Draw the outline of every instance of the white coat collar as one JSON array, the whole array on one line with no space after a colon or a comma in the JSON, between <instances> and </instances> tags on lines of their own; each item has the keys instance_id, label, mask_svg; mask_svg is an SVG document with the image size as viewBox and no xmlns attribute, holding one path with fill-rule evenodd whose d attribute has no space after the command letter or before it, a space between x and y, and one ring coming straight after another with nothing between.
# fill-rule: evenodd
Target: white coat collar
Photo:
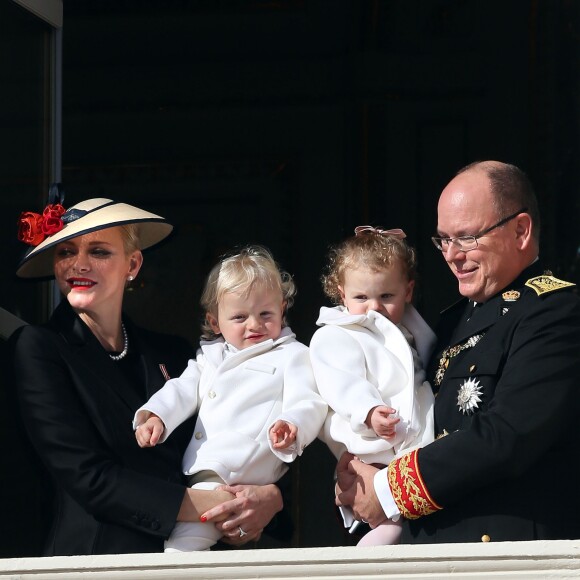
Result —
<instances>
[{"instance_id":1,"label":"white coat collar","mask_svg":"<svg viewBox=\"0 0 580 580\"><path fill-rule=\"evenodd\" d=\"M200 340L200 347L207 360L217 368L222 362L227 363L227 366L234 366L245 360L268 351L285 342L295 339L295 335L289 327L284 327L277 339L270 339L247 348L238 351L232 354L224 361L223 354L225 343L224 339L220 337L212 341Z\"/></svg>"},{"instance_id":2,"label":"white coat collar","mask_svg":"<svg viewBox=\"0 0 580 580\"><path fill-rule=\"evenodd\" d=\"M367 315L360 315L350 314L344 306L337 306L332 308L322 307L316 324L320 326L327 325L346 326L354 324L365 327L373 332L379 331L385 334L392 331L396 326L386 318L374 311L370 311ZM423 365L427 365L436 342L435 334L412 304L407 304L401 323L413 336L415 340L415 347Z\"/></svg>"}]
</instances>

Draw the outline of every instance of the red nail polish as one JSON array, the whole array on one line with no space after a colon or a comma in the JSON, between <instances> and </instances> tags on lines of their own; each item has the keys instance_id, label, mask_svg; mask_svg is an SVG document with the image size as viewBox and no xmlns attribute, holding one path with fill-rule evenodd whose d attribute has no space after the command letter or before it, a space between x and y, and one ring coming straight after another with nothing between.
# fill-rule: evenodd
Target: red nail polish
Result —
<instances>
[{"instance_id":1,"label":"red nail polish","mask_svg":"<svg viewBox=\"0 0 580 580\"><path fill-rule=\"evenodd\" d=\"M204 523L207 521L207 517L203 515L201 517L200 515L200 520L203 524Z\"/></svg>"}]
</instances>

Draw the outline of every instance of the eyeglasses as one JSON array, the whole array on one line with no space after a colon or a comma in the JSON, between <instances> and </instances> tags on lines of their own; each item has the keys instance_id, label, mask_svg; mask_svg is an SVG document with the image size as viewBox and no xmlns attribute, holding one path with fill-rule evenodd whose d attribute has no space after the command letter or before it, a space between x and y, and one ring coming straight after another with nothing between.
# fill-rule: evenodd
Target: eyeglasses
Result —
<instances>
[{"instance_id":1,"label":"eyeglasses","mask_svg":"<svg viewBox=\"0 0 580 580\"><path fill-rule=\"evenodd\" d=\"M528 208L524 207L516 212L504 218L494 225L486 229L475 235L469 235L452 238L448 237L437 237L435 236L431 238L436 248L441 251L446 252L451 244L455 246L457 250L464 252L472 250L478 247L478 242L477 240L495 229L505 224L513 219L520 214L526 212Z\"/></svg>"}]
</instances>

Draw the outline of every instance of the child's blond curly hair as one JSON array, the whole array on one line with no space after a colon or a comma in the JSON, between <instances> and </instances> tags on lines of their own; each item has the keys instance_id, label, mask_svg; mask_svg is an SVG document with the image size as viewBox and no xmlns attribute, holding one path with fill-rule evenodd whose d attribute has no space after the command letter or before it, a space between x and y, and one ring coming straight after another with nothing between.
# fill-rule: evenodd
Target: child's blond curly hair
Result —
<instances>
[{"instance_id":1,"label":"child's blond curly hair","mask_svg":"<svg viewBox=\"0 0 580 580\"><path fill-rule=\"evenodd\" d=\"M334 304L342 304L342 299L338 287L344 286L345 270L365 267L376 271L391 267L395 264L400 264L409 281L416 279L416 253L414 249L401 236L392 235L379 229L369 228L369 231L353 236L330 248L327 265L321 280L325 294L331 299Z\"/></svg>"},{"instance_id":2,"label":"child's blond curly hair","mask_svg":"<svg viewBox=\"0 0 580 580\"><path fill-rule=\"evenodd\" d=\"M207 313L217 317L219 303L225 293L235 293L247 296L257 284L262 285L270 289L279 290L285 303L285 307L282 323L283 327L287 325L286 314L288 310L292 305L297 290L290 274L280 268L267 248L257 245L253 245L244 248L238 252L224 257L213 267L207 278L201 298L201 305L204 311L204 319L202 323L202 338L206 340L213 340L218 337L213 331L207 319Z\"/></svg>"}]
</instances>

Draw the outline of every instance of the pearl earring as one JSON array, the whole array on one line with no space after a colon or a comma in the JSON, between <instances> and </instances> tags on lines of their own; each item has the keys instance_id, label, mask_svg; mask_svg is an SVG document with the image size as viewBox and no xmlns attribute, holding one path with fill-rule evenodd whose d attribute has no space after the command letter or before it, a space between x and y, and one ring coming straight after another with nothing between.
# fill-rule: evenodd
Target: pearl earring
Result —
<instances>
[{"instance_id":1,"label":"pearl earring","mask_svg":"<svg viewBox=\"0 0 580 580\"><path fill-rule=\"evenodd\" d=\"M129 275L127 279L128 279L129 283L130 282L134 280L134 277L131 275Z\"/></svg>"}]
</instances>

